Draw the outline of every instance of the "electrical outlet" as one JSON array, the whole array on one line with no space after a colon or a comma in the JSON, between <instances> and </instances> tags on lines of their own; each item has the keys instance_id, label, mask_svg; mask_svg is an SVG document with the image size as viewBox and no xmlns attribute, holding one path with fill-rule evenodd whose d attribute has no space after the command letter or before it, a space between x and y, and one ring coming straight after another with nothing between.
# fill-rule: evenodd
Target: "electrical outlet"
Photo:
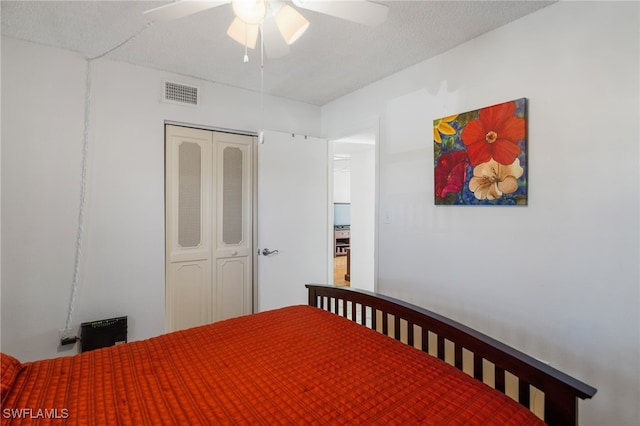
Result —
<instances>
[{"instance_id":1,"label":"electrical outlet","mask_svg":"<svg viewBox=\"0 0 640 426\"><path fill-rule=\"evenodd\" d=\"M61 346L67 345L74 344L79 340L76 334L71 327L68 329L59 329L58 333L59 341Z\"/></svg>"},{"instance_id":2,"label":"electrical outlet","mask_svg":"<svg viewBox=\"0 0 640 426\"><path fill-rule=\"evenodd\" d=\"M58 332L58 336L59 340L62 340L64 338L71 336L73 333L73 329L69 328L70 329L59 329Z\"/></svg>"}]
</instances>

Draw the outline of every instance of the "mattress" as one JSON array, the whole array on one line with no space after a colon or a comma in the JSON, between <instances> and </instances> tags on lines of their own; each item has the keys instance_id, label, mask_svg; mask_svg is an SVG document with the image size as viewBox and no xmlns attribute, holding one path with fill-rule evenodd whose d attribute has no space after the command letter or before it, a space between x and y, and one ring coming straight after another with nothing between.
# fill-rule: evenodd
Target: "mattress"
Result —
<instances>
[{"instance_id":1,"label":"mattress","mask_svg":"<svg viewBox=\"0 0 640 426\"><path fill-rule=\"evenodd\" d=\"M310 306L295 306L232 319L144 340L65 357L20 364L12 382L2 394L2 424L73 425L293 425L379 424L384 425L535 425L543 423L529 411L511 399L438 359L386 336L331 313Z\"/></svg>"}]
</instances>

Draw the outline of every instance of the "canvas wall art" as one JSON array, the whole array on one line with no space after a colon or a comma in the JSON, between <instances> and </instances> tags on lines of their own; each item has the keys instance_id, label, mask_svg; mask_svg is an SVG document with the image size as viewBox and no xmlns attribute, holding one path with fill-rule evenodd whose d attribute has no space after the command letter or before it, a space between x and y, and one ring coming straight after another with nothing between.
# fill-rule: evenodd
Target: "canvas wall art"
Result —
<instances>
[{"instance_id":1,"label":"canvas wall art","mask_svg":"<svg viewBox=\"0 0 640 426\"><path fill-rule=\"evenodd\" d=\"M437 119L433 121L434 143L434 185L436 205L527 205L527 118L526 97L511 101Z\"/></svg>"}]
</instances>

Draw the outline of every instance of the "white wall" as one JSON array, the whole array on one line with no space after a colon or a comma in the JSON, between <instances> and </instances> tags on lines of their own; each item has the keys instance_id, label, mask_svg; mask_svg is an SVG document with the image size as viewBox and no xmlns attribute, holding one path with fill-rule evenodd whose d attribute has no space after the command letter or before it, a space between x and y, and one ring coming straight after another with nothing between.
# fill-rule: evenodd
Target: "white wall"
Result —
<instances>
[{"instance_id":1,"label":"white wall","mask_svg":"<svg viewBox=\"0 0 640 426\"><path fill-rule=\"evenodd\" d=\"M164 120L254 132L258 130L260 94L103 59L93 62L91 77L91 103L85 233L80 269L80 283L74 323L121 315L129 315L129 340L135 340L164 333ZM2 288L1 349L23 361L58 356L58 329L64 328L72 276L80 189L86 61L77 54L11 39L2 38ZM320 131L319 107L265 96L265 128L317 136ZM160 102L162 79L199 85L202 90L202 106L194 108Z\"/></svg>"},{"instance_id":2,"label":"white wall","mask_svg":"<svg viewBox=\"0 0 640 426\"><path fill-rule=\"evenodd\" d=\"M328 138L345 133L347 125L380 116L379 290L448 315L548 362L598 388L595 399L580 403L582 425L640 425L639 262L639 32L640 4L633 2L560 2L322 107L323 135ZM432 119L522 97L529 98L529 205L525 207L472 207L434 206Z\"/></svg>"},{"instance_id":3,"label":"white wall","mask_svg":"<svg viewBox=\"0 0 640 426\"><path fill-rule=\"evenodd\" d=\"M2 318L2 311L1 307L2 305L1 301L2 275L1 270L2 262L0 261L0 318ZM1 150L2 152L1 146L0 142L0 189L2 185L2 175L1 170L2 172ZM0 240L1 242L2 230L2 224L1 215L2 207L1 209L2 203L0 196ZM2 61L1 54L0 57L0 80L1 82L2 70L1 72L2 67L1 65ZM2 121L0 118L0 135L2 134ZM2 97L2 90L0 84L0 100ZM1 44L2 43L0 38L0 53L2 50ZM1 118L1 112L2 108L0 103L0 116ZM0 245L0 258L1 260L1 243ZM1 329L0 331L0 342L1 340ZM0 139L1 142L1 136Z\"/></svg>"},{"instance_id":4,"label":"white wall","mask_svg":"<svg viewBox=\"0 0 640 426\"><path fill-rule=\"evenodd\" d=\"M2 230L2 313L1 324L2 350L26 359L56 355L57 330L64 328L72 274L80 188L80 165L83 128L83 97L85 82L85 62L75 55L2 39Z\"/></svg>"},{"instance_id":5,"label":"white wall","mask_svg":"<svg viewBox=\"0 0 640 426\"><path fill-rule=\"evenodd\" d=\"M360 145L363 149L353 151L351 155L351 208L352 222L350 231L351 257L350 273L351 277L350 286L356 288L371 291L375 290L374 272L375 268L375 167L375 145Z\"/></svg>"},{"instance_id":6,"label":"white wall","mask_svg":"<svg viewBox=\"0 0 640 426\"><path fill-rule=\"evenodd\" d=\"M351 203L351 182L350 163L350 159L346 158L344 159L334 160L333 165L333 203Z\"/></svg>"}]
</instances>

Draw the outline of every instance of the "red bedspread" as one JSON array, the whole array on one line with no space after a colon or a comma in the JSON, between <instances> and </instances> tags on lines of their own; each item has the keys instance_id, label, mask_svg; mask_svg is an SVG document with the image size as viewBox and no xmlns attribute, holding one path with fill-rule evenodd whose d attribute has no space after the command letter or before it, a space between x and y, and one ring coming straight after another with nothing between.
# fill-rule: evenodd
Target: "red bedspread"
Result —
<instances>
[{"instance_id":1,"label":"red bedspread","mask_svg":"<svg viewBox=\"0 0 640 426\"><path fill-rule=\"evenodd\" d=\"M226 424L269 425L314 424L318 425L355 424L407 425L412 424L451 425L531 425L542 423L527 410L508 398L435 358L338 316L308 306L297 306L243 317L74 356L27 363L2 402L2 424L139 425L205 425ZM30 420L16 419L16 415L27 416Z\"/></svg>"}]
</instances>

